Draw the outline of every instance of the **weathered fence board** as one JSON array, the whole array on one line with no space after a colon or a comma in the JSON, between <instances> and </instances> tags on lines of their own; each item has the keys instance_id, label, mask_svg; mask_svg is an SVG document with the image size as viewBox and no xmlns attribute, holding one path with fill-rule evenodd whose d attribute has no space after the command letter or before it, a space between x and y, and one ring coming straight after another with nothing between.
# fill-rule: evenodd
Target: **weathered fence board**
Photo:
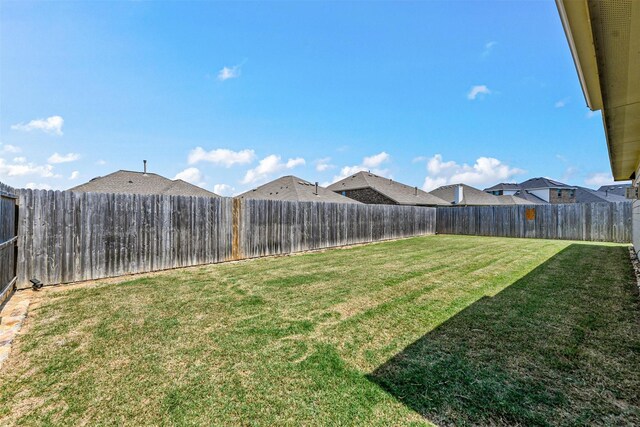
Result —
<instances>
[{"instance_id":1,"label":"weathered fence board","mask_svg":"<svg viewBox=\"0 0 640 427\"><path fill-rule=\"evenodd\" d=\"M396 238L435 233L435 209L419 207L344 204L309 202L304 203L275 201L171 196L82 193L36 190L20 190L18 285L21 289L30 286L29 279L36 278L47 285L80 281L239 259L281 254Z\"/></svg>"},{"instance_id":2,"label":"weathered fence board","mask_svg":"<svg viewBox=\"0 0 640 427\"><path fill-rule=\"evenodd\" d=\"M595 203L501 206L462 206L437 208L436 231L440 234L455 234L489 236L559 239L629 243L632 236L631 227L632 223L631 202L606 203Z\"/></svg>"},{"instance_id":3,"label":"weathered fence board","mask_svg":"<svg viewBox=\"0 0 640 427\"><path fill-rule=\"evenodd\" d=\"M29 287L29 278L37 278L47 285L79 281L202 264L213 263L231 259L231 199L184 197L178 196L81 193L35 190L19 190L19 227L18 288Z\"/></svg>"},{"instance_id":4,"label":"weathered fence board","mask_svg":"<svg viewBox=\"0 0 640 427\"><path fill-rule=\"evenodd\" d=\"M2 304L6 298L12 291L15 284L16 274L16 267L15 262L17 245L15 216L16 208L16 196L15 189L0 182L0 304Z\"/></svg>"},{"instance_id":5,"label":"weathered fence board","mask_svg":"<svg viewBox=\"0 0 640 427\"><path fill-rule=\"evenodd\" d=\"M241 258L248 258L318 249L435 233L435 208L406 206L351 204L304 202L287 202L267 200L241 200L240 205L240 230L239 234L240 254Z\"/></svg>"}]
</instances>

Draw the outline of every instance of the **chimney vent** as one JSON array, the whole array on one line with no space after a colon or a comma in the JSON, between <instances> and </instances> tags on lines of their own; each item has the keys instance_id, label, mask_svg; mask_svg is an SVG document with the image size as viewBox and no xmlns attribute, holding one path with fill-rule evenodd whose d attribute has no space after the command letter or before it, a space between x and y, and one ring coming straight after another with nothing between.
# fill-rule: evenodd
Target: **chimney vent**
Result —
<instances>
[{"instance_id":1,"label":"chimney vent","mask_svg":"<svg viewBox=\"0 0 640 427\"><path fill-rule=\"evenodd\" d=\"M318 195L318 182L315 182L315 194Z\"/></svg>"},{"instance_id":2,"label":"chimney vent","mask_svg":"<svg viewBox=\"0 0 640 427\"><path fill-rule=\"evenodd\" d=\"M419 195L418 194L418 188L416 185L415 190L415 196Z\"/></svg>"},{"instance_id":3,"label":"chimney vent","mask_svg":"<svg viewBox=\"0 0 640 427\"><path fill-rule=\"evenodd\" d=\"M463 188L461 184L459 184L455 186L454 193L454 199L453 203L456 204L460 204L464 197L463 190Z\"/></svg>"},{"instance_id":4,"label":"chimney vent","mask_svg":"<svg viewBox=\"0 0 640 427\"><path fill-rule=\"evenodd\" d=\"M147 160L143 160L144 169L144 173L146 176L147 172Z\"/></svg>"}]
</instances>

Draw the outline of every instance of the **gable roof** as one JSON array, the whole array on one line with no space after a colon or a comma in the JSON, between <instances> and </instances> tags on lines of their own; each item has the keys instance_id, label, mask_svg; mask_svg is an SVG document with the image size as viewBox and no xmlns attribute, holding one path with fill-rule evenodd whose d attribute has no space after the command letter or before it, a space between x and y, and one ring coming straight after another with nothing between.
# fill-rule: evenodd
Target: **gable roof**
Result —
<instances>
[{"instance_id":1,"label":"gable roof","mask_svg":"<svg viewBox=\"0 0 640 427\"><path fill-rule=\"evenodd\" d=\"M70 188L69 191L78 192L116 193L150 195L173 195L207 197L221 197L216 194L182 180L171 180L158 174L121 170L101 177L92 178L89 182Z\"/></svg>"},{"instance_id":2,"label":"gable roof","mask_svg":"<svg viewBox=\"0 0 640 427\"><path fill-rule=\"evenodd\" d=\"M455 191L458 186L462 186L463 190L463 199L456 205L508 205L531 204L536 204L541 202L537 201L515 195L506 195L496 196L465 184L453 184L439 187L430 193L453 203L455 199Z\"/></svg>"},{"instance_id":3,"label":"gable roof","mask_svg":"<svg viewBox=\"0 0 640 427\"><path fill-rule=\"evenodd\" d=\"M532 178L523 182L518 184L520 188L525 190L549 188L554 189L562 189L564 188L569 189L573 189L577 188L548 178L540 177Z\"/></svg>"},{"instance_id":4,"label":"gable roof","mask_svg":"<svg viewBox=\"0 0 640 427\"><path fill-rule=\"evenodd\" d=\"M521 188L519 183L500 183L488 188L483 189L486 192L504 190L518 190Z\"/></svg>"},{"instance_id":5,"label":"gable roof","mask_svg":"<svg viewBox=\"0 0 640 427\"><path fill-rule=\"evenodd\" d=\"M287 175L279 178L237 196L242 199L262 199L292 201L314 201L338 203L356 203L360 204L360 202L338 194L318 185L316 194L316 185L293 175Z\"/></svg>"},{"instance_id":6,"label":"gable roof","mask_svg":"<svg viewBox=\"0 0 640 427\"><path fill-rule=\"evenodd\" d=\"M522 199L526 200L529 204L547 204L549 203L533 194L529 193L525 190L519 190L514 194L516 195L518 199Z\"/></svg>"},{"instance_id":7,"label":"gable roof","mask_svg":"<svg viewBox=\"0 0 640 427\"><path fill-rule=\"evenodd\" d=\"M599 192L603 192L608 194L612 194L620 196L626 197L626 189L632 186L630 185L632 184L618 184L614 185L605 185L600 187L597 191Z\"/></svg>"},{"instance_id":8,"label":"gable roof","mask_svg":"<svg viewBox=\"0 0 640 427\"><path fill-rule=\"evenodd\" d=\"M630 201L622 196L611 193L607 193L602 191L598 191L583 187L576 187L576 202L579 203L607 202L619 202Z\"/></svg>"},{"instance_id":9,"label":"gable roof","mask_svg":"<svg viewBox=\"0 0 640 427\"><path fill-rule=\"evenodd\" d=\"M332 191L338 193L342 191L370 188L374 190L401 205L417 205L426 206L449 205L450 203L440 198L415 187L412 187L405 184L364 171L362 171L334 183L326 188Z\"/></svg>"}]
</instances>

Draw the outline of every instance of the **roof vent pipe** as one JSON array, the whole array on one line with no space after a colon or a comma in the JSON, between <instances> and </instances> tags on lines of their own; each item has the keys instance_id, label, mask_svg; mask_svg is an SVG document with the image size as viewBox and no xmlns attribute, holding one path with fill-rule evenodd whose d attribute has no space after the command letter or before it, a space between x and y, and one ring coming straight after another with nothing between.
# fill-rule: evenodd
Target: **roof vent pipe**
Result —
<instances>
[{"instance_id":1,"label":"roof vent pipe","mask_svg":"<svg viewBox=\"0 0 640 427\"><path fill-rule=\"evenodd\" d=\"M146 176L147 172L147 160L143 160L144 169L144 173Z\"/></svg>"},{"instance_id":2,"label":"roof vent pipe","mask_svg":"<svg viewBox=\"0 0 640 427\"><path fill-rule=\"evenodd\" d=\"M455 186L454 193L454 199L453 203L456 204L460 204L463 199L464 195L463 194L463 189L462 185L459 184Z\"/></svg>"},{"instance_id":3,"label":"roof vent pipe","mask_svg":"<svg viewBox=\"0 0 640 427\"><path fill-rule=\"evenodd\" d=\"M315 194L318 195L318 182L315 182Z\"/></svg>"},{"instance_id":4,"label":"roof vent pipe","mask_svg":"<svg viewBox=\"0 0 640 427\"><path fill-rule=\"evenodd\" d=\"M413 188L415 188L415 196L419 195L418 194L418 187L417 186Z\"/></svg>"}]
</instances>

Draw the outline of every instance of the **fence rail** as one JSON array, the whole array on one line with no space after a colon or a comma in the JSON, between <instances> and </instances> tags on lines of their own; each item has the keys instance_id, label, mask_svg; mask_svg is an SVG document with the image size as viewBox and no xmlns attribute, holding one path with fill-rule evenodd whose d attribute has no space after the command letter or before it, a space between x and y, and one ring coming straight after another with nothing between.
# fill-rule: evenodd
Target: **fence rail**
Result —
<instances>
[{"instance_id":1,"label":"fence rail","mask_svg":"<svg viewBox=\"0 0 640 427\"><path fill-rule=\"evenodd\" d=\"M16 280L16 247L17 247L15 214L16 210L16 198L15 189L0 182L0 304L2 304L6 298L11 293Z\"/></svg>"},{"instance_id":2,"label":"fence rail","mask_svg":"<svg viewBox=\"0 0 640 427\"><path fill-rule=\"evenodd\" d=\"M438 234L455 234L489 236L559 239L629 243L632 238L631 226L632 222L631 202L604 203L500 206L473 206L439 207L437 211L436 229Z\"/></svg>"},{"instance_id":3,"label":"fence rail","mask_svg":"<svg viewBox=\"0 0 640 427\"><path fill-rule=\"evenodd\" d=\"M306 203L176 196L82 193L36 190L20 190L18 288L30 287L29 279L36 278L46 285L65 283L239 259L287 253L395 238L435 233L435 208L376 205L360 205L310 202Z\"/></svg>"}]
</instances>

